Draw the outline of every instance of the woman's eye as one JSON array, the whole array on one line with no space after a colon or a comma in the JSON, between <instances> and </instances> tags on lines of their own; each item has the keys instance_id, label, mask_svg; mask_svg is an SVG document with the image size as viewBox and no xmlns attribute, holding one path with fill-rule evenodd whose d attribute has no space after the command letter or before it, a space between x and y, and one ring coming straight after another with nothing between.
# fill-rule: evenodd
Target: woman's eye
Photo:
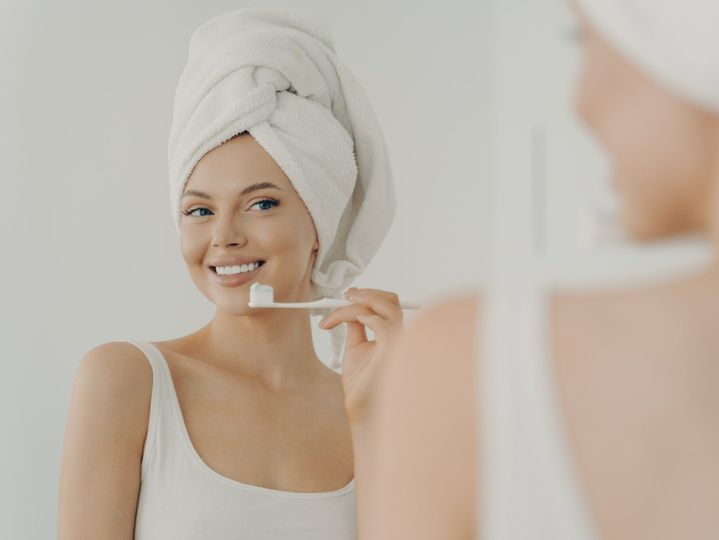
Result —
<instances>
[{"instance_id":1,"label":"woman's eye","mask_svg":"<svg viewBox=\"0 0 719 540\"><path fill-rule=\"evenodd\" d=\"M251 208L258 205L265 205L260 209L263 210L268 210L275 206L279 205L279 201L272 199L263 199L259 201L258 201L251 206Z\"/></svg>"},{"instance_id":2,"label":"woman's eye","mask_svg":"<svg viewBox=\"0 0 719 540\"><path fill-rule=\"evenodd\" d=\"M208 208L204 207L196 207L189 210L183 211L183 215L198 217L204 217L213 214ZM274 207L279 205L279 201L272 199L262 199L253 204L251 208L261 204L260 209L262 211L266 211ZM197 214L196 211L206 211L209 213L203 214Z\"/></svg>"},{"instance_id":3,"label":"woman's eye","mask_svg":"<svg viewBox=\"0 0 719 540\"><path fill-rule=\"evenodd\" d=\"M183 212L184 215L193 215L197 217L205 217L197 214L194 214L195 211L200 210L210 210L205 207L196 207L196 208L189 210Z\"/></svg>"}]
</instances>

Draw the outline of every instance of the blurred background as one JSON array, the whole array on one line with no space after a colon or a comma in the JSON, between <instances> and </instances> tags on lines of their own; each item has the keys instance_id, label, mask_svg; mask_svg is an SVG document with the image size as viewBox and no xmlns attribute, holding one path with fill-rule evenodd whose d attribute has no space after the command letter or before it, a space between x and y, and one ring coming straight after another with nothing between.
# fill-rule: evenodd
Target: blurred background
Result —
<instances>
[{"instance_id":1,"label":"blurred background","mask_svg":"<svg viewBox=\"0 0 719 540\"><path fill-rule=\"evenodd\" d=\"M449 294L482 286L492 260L540 259L571 281L623 278L658 259L671 262L672 245L653 247L656 257L638 261L621 238L611 236L611 195L602 179L607 171L603 157L573 118L570 103L580 47L573 36L573 22L566 0L332 1L127 0L123 2L96 0L0 0L0 119L3 207L0 213L0 335L3 369L0 379L0 413L4 441L0 449L0 539L41 539L55 536L58 474L67 408L74 373L85 351L103 342L123 339L155 341L173 338L196 330L211 318L214 306L195 288L186 271L169 210L166 152L175 86L185 62L190 34L199 24L219 13L254 5L284 6L324 15L332 27L336 51L361 82L384 129L396 181L398 208L394 225L368 270L354 285L395 291L402 297L430 304ZM319 357L329 358L329 340L317 331ZM615 263L606 268L594 257L611 251ZM705 256L699 245L695 257Z\"/></svg>"}]
</instances>

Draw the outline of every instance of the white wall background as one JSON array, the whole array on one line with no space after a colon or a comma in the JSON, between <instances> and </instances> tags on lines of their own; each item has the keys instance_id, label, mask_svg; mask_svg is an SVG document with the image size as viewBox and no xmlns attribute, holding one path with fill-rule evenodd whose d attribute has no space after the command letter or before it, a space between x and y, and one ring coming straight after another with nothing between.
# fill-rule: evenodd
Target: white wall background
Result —
<instances>
[{"instance_id":1,"label":"white wall background","mask_svg":"<svg viewBox=\"0 0 719 540\"><path fill-rule=\"evenodd\" d=\"M372 101L386 135L396 177L399 205L395 224L368 271L356 284L397 291L401 296L432 302L439 291L473 288L485 273L489 219L489 134L487 116L490 89L487 3L475 0L440 2L410 0L394 1L288 0L281 2L210 0L66 0L0 0L0 154L2 190L0 216L0 338L3 371L0 377L0 539L46 539L55 537L58 470L68 402L74 372L84 352L99 343L120 339L159 340L181 336L205 324L214 308L195 288L185 270L170 217L165 156L174 88L184 63L191 30L213 15L249 5L283 5L323 13L332 24L337 52L354 71ZM317 348L327 350L322 336Z\"/></svg>"}]
</instances>

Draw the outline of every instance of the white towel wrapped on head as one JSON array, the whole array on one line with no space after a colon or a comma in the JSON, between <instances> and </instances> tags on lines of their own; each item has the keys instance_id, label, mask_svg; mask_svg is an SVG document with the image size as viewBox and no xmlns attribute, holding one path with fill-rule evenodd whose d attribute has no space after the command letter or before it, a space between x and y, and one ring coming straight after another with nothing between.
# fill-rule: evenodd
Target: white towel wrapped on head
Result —
<instances>
[{"instance_id":1,"label":"white towel wrapped on head","mask_svg":"<svg viewBox=\"0 0 719 540\"><path fill-rule=\"evenodd\" d=\"M171 209L179 235L180 201L188 177L199 160L208 152L239 133L248 131L285 172L311 215L317 232L319 247L311 277L312 297L337 297L366 267L383 241L394 217L396 202L389 159L383 135L366 95L350 71L337 59L328 27L323 20L297 11L275 8L246 8L217 16L200 25L191 36L187 63L181 75L176 92L168 150ZM331 363L333 367L341 366L341 353L345 335L344 324L331 330L334 357ZM312 314L325 314L332 310L315 309Z\"/></svg>"},{"instance_id":2,"label":"white towel wrapped on head","mask_svg":"<svg viewBox=\"0 0 719 540\"><path fill-rule=\"evenodd\" d=\"M719 0L577 0L578 4L595 29L623 54L663 85L697 105L719 115Z\"/></svg>"}]
</instances>

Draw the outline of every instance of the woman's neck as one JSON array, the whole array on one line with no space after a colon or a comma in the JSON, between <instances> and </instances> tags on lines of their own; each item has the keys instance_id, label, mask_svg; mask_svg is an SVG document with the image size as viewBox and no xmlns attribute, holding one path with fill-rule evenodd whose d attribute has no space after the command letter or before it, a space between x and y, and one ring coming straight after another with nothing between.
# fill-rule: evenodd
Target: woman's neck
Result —
<instances>
[{"instance_id":1,"label":"woman's neck","mask_svg":"<svg viewBox=\"0 0 719 540\"><path fill-rule=\"evenodd\" d=\"M214 318L194 335L196 345L213 365L250 377L269 389L279 391L306 384L310 380L316 380L318 376L328 375L331 371L318 358L314 348L310 318L306 310L286 309L263 309L239 316L217 310Z\"/></svg>"}]
</instances>

